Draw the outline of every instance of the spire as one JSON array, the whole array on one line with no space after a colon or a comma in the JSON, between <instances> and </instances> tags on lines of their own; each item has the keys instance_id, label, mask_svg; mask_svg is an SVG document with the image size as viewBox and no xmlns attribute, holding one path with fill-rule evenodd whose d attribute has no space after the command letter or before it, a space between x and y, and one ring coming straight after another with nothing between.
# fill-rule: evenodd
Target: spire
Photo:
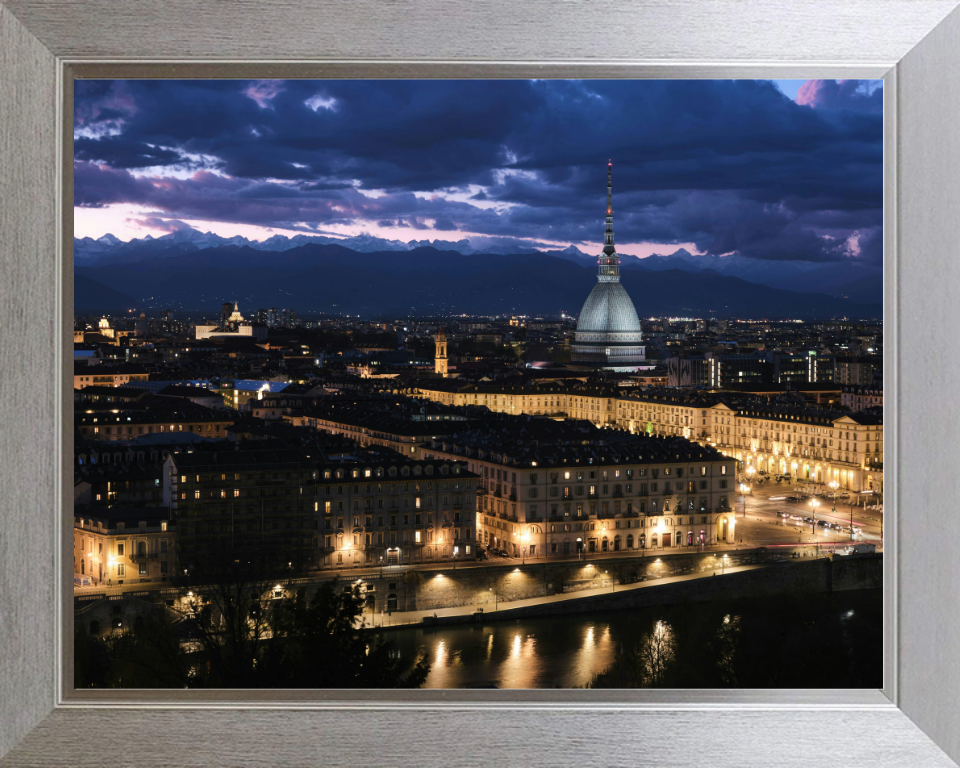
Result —
<instances>
[{"instance_id":1,"label":"spire","mask_svg":"<svg viewBox=\"0 0 960 768\"><path fill-rule=\"evenodd\" d=\"M615 250L613 224L612 195L612 160L608 160L608 173L606 219L603 251L598 260L599 267L598 278L599 282L619 282L619 257Z\"/></svg>"}]
</instances>

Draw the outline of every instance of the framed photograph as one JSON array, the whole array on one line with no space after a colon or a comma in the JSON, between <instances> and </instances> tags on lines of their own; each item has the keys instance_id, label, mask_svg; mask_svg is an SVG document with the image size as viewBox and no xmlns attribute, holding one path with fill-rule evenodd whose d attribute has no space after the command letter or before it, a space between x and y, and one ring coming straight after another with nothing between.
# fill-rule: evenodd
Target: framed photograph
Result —
<instances>
[{"instance_id":1,"label":"framed photograph","mask_svg":"<svg viewBox=\"0 0 960 768\"><path fill-rule=\"evenodd\" d=\"M957 2L825 3L569 5L324 3L257 5L96 3L58 9L38 0L0 1L0 193L2 197L4 454L3 609L9 648L0 661L0 759L4 765L87 765L112 759L149 765L553 763L664 765L745 764L956 765L959 668L949 649L959 630L952 502L952 253L957 234Z\"/></svg>"}]
</instances>

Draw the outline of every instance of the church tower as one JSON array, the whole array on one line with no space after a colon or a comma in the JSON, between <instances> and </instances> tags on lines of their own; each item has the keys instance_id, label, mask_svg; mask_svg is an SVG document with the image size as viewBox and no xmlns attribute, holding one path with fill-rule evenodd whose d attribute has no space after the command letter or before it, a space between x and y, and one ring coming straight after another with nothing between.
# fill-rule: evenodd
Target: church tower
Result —
<instances>
[{"instance_id":1,"label":"church tower","mask_svg":"<svg viewBox=\"0 0 960 768\"><path fill-rule=\"evenodd\" d=\"M442 377L447 377L448 373L447 364L447 340L441 325L435 340L436 349L435 354L435 372Z\"/></svg>"}]
</instances>

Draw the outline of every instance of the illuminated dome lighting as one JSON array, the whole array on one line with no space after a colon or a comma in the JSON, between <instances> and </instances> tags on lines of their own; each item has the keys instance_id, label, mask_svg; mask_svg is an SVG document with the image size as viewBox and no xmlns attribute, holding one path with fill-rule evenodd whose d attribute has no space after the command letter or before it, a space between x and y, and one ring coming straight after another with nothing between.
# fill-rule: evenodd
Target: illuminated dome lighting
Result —
<instances>
[{"instance_id":1,"label":"illuminated dome lighting","mask_svg":"<svg viewBox=\"0 0 960 768\"><path fill-rule=\"evenodd\" d=\"M598 259L598 282L588 296L579 315L571 357L573 364L596 365L607 368L630 368L645 361L645 348L642 344L641 324L632 300L621 284L619 269L620 259L614 245L612 202L612 161L608 165L608 193L604 247Z\"/></svg>"}]
</instances>

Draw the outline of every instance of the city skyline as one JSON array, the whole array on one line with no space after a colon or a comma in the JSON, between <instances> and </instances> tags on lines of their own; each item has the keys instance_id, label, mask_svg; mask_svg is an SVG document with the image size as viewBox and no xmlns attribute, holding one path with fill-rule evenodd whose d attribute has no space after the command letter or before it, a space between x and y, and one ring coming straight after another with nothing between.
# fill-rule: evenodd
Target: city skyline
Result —
<instances>
[{"instance_id":1,"label":"city skyline","mask_svg":"<svg viewBox=\"0 0 960 768\"><path fill-rule=\"evenodd\" d=\"M736 253L755 259L879 264L881 251L881 92L879 81L89 81L78 84L75 106L75 235L80 236L156 237L186 227L261 240L275 234L370 235L401 240L469 240L476 245L595 246L602 223L595 192L606 161L612 156L618 172L618 248L626 255L644 256L684 250L715 255Z\"/></svg>"},{"instance_id":2,"label":"city skyline","mask_svg":"<svg viewBox=\"0 0 960 768\"><path fill-rule=\"evenodd\" d=\"M75 688L198 688L875 688L881 681L884 481L880 89L865 81L151 81L78 84L75 149L73 551Z\"/></svg>"}]
</instances>

